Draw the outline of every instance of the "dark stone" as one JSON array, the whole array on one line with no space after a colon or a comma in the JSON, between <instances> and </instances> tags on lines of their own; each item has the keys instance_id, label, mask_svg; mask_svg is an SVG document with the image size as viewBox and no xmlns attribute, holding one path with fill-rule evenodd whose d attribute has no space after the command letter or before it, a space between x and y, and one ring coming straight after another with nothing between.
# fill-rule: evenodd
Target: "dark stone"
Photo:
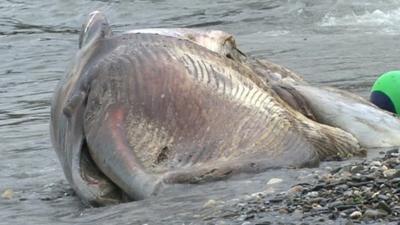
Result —
<instances>
[{"instance_id":1,"label":"dark stone","mask_svg":"<svg viewBox=\"0 0 400 225\"><path fill-rule=\"evenodd\" d=\"M400 169L397 169L396 173L392 176L392 178L396 178L400 177Z\"/></svg>"},{"instance_id":2,"label":"dark stone","mask_svg":"<svg viewBox=\"0 0 400 225\"><path fill-rule=\"evenodd\" d=\"M386 200L385 201L389 199L389 197L385 195L380 194L379 196L378 194L378 198L382 200Z\"/></svg>"},{"instance_id":3,"label":"dark stone","mask_svg":"<svg viewBox=\"0 0 400 225\"><path fill-rule=\"evenodd\" d=\"M377 208L380 209L384 210L385 211L389 214L393 213L392 212L392 211L391 207L387 204L384 202L382 201L378 203Z\"/></svg>"},{"instance_id":4,"label":"dark stone","mask_svg":"<svg viewBox=\"0 0 400 225\"><path fill-rule=\"evenodd\" d=\"M281 197L278 196L268 201L272 202L270 203L278 203L283 201L284 199L285 198Z\"/></svg>"},{"instance_id":5,"label":"dark stone","mask_svg":"<svg viewBox=\"0 0 400 225\"><path fill-rule=\"evenodd\" d=\"M351 180L353 181L357 181L358 182L363 181L361 176L357 176L353 175L352 177L351 175Z\"/></svg>"},{"instance_id":6,"label":"dark stone","mask_svg":"<svg viewBox=\"0 0 400 225\"><path fill-rule=\"evenodd\" d=\"M386 179L377 179L376 178L375 183L380 185L385 183L386 181Z\"/></svg>"},{"instance_id":7,"label":"dark stone","mask_svg":"<svg viewBox=\"0 0 400 225\"><path fill-rule=\"evenodd\" d=\"M318 184L314 186L310 191L318 191L325 188L326 186L326 184Z\"/></svg>"},{"instance_id":8,"label":"dark stone","mask_svg":"<svg viewBox=\"0 0 400 225\"><path fill-rule=\"evenodd\" d=\"M262 221L264 222L258 222L254 224L256 225L270 225L273 223L269 221Z\"/></svg>"},{"instance_id":9,"label":"dark stone","mask_svg":"<svg viewBox=\"0 0 400 225\"><path fill-rule=\"evenodd\" d=\"M389 155L394 154L398 154L399 153L399 149L391 149L393 150L388 150L386 153Z\"/></svg>"},{"instance_id":10,"label":"dark stone","mask_svg":"<svg viewBox=\"0 0 400 225\"><path fill-rule=\"evenodd\" d=\"M366 185L371 183L371 181L365 181L361 182L347 182L348 186L355 187L366 186Z\"/></svg>"},{"instance_id":11,"label":"dark stone","mask_svg":"<svg viewBox=\"0 0 400 225\"><path fill-rule=\"evenodd\" d=\"M354 174L357 173L358 173L364 170L364 166L360 165L355 166L351 167L350 172Z\"/></svg>"},{"instance_id":12,"label":"dark stone","mask_svg":"<svg viewBox=\"0 0 400 225\"><path fill-rule=\"evenodd\" d=\"M344 184L340 185L339 185L335 187L335 190L339 191L343 191L342 192L348 189L350 187L348 185Z\"/></svg>"},{"instance_id":13,"label":"dark stone","mask_svg":"<svg viewBox=\"0 0 400 225\"><path fill-rule=\"evenodd\" d=\"M389 214L385 211L377 209L378 210L374 209L367 209L364 213L364 215L365 217L373 219L382 218L388 215Z\"/></svg>"},{"instance_id":14,"label":"dark stone","mask_svg":"<svg viewBox=\"0 0 400 225\"><path fill-rule=\"evenodd\" d=\"M341 172L341 168L339 167L331 170L331 174L335 174L339 172L340 170Z\"/></svg>"},{"instance_id":15,"label":"dark stone","mask_svg":"<svg viewBox=\"0 0 400 225\"><path fill-rule=\"evenodd\" d=\"M336 201L328 204L328 208L334 208L339 205L342 205L344 203L341 201Z\"/></svg>"},{"instance_id":16,"label":"dark stone","mask_svg":"<svg viewBox=\"0 0 400 225\"><path fill-rule=\"evenodd\" d=\"M338 218L339 214L340 213L334 212L327 217L332 220L336 220Z\"/></svg>"},{"instance_id":17,"label":"dark stone","mask_svg":"<svg viewBox=\"0 0 400 225\"><path fill-rule=\"evenodd\" d=\"M338 205L335 207L333 207L340 211L346 210L347 209L351 209L355 208L355 205L348 205L344 204L342 205Z\"/></svg>"}]
</instances>

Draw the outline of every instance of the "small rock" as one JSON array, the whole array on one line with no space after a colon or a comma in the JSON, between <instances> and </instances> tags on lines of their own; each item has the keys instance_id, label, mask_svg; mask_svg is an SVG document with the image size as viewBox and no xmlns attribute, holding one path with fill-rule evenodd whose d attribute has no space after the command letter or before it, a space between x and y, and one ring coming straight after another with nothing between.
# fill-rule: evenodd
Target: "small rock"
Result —
<instances>
[{"instance_id":1,"label":"small rock","mask_svg":"<svg viewBox=\"0 0 400 225\"><path fill-rule=\"evenodd\" d=\"M332 167L327 166L326 165L325 170L330 171L332 170Z\"/></svg>"},{"instance_id":2,"label":"small rock","mask_svg":"<svg viewBox=\"0 0 400 225\"><path fill-rule=\"evenodd\" d=\"M303 210L299 209L295 209L293 213L293 214L298 215L302 215L304 213Z\"/></svg>"},{"instance_id":3,"label":"small rock","mask_svg":"<svg viewBox=\"0 0 400 225\"><path fill-rule=\"evenodd\" d=\"M349 197L353 195L353 191L351 190L347 190L349 191L345 191L343 194L344 196Z\"/></svg>"},{"instance_id":4,"label":"small rock","mask_svg":"<svg viewBox=\"0 0 400 225\"><path fill-rule=\"evenodd\" d=\"M343 179L347 179L345 178L352 176L352 173L345 171L344 171L340 174Z\"/></svg>"},{"instance_id":5,"label":"small rock","mask_svg":"<svg viewBox=\"0 0 400 225\"><path fill-rule=\"evenodd\" d=\"M381 218L386 216L389 214L385 211L381 210L377 209L379 210L372 209L368 209L364 212L364 216L368 218L376 219L377 218Z\"/></svg>"},{"instance_id":6,"label":"small rock","mask_svg":"<svg viewBox=\"0 0 400 225\"><path fill-rule=\"evenodd\" d=\"M270 203L276 203L281 202L285 199L281 196L276 196L268 201L272 202Z\"/></svg>"},{"instance_id":7,"label":"small rock","mask_svg":"<svg viewBox=\"0 0 400 225\"><path fill-rule=\"evenodd\" d=\"M370 169L371 170L375 171L376 170L380 167L375 166L371 166Z\"/></svg>"},{"instance_id":8,"label":"small rock","mask_svg":"<svg viewBox=\"0 0 400 225\"><path fill-rule=\"evenodd\" d=\"M371 187L367 187L363 186L362 188L361 186L361 191L364 192L369 192L373 189Z\"/></svg>"},{"instance_id":9,"label":"small rock","mask_svg":"<svg viewBox=\"0 0 400 225\"><path fill-rule=\"evenodd\" d=\"M364 166L360 165L355 166L351 167L350 172L354 174L354 173L358 173L364 170Z\"/></svg>"},{"instance_id":10,"label":"small rock","mask_svg":"<svg viewBox=\"0 0 400 225\"><path fill-rule=\"evenodd\" d=\"M398 154L399 153L399 149L393 149L386 152L388 155Z\"/></svg>"},{"instance_id":11,"label":"small rock","mask_svg":"<svg viewBox=\"0 0 400 225\"><path fill-rule=\"evenodd\" d=\"M245 222L243 222L242 225L251 225L251 223L247 221Z\"/></svg>"},{"instance_id":12,"label":"small rock","mask_svg":"<svg viewBox=\"0 0 400 225\"><path fill-rule=\"evenodd\" d=\"M314 203L310 206L314 209L317 210L322 208L322 206L316 203Z\"/></svg>"},{"instance_id":13,"label":"small rock","mask_svg":"<svg viewBox=\"0 0 400 225\"><path fill-rule=\"evenodd\" d=\"M290 195L294 195L302 192L304 189L301 185L297 185L295 186L294 186L287 191L287 194Z\"/></svg>"},{"instance_id":14,"label":"small rock","mask_svg":"<svg viewBox=\"0 0 400 225\"><path fill-rule=\"evenodd\" d=\"M373 193L371 197L372 198L374 198L380 194L379 190L378 192Z\"/></svg>"},{"instance_id":15,"label":"small rock","mask_svg":"<svg viewBox=\"0 0 400 225\"><path fill-rule=\"evenodd\" d=\"M253 199L260 200L264 197L265 197L265 193L261 192L257 192L255 193L254 193L250 195Z\"/></svg>"},{"instance_id":16,"label":"small rock","mask_svg":"<svg viewBox=\"0 0 400 225\"><path fill-rule=\"evenodd\" d=\"M395 178L390 181L393 183L400 183L400 176L399 178Z\"/></svg>"},{"instance_id":17,"label":"small rock","mask_svg":"<svg viewBox=\"0 0 400 225\"><path fill-rule=\"evenodd\" d=\"M377 208L382 210L388 213L389 214L393 213L392 212L392 211L391 207L387 204L384 202L382 201L378 203Z\"/></svg>"},{"instance_id":18,"label":"small rock","mask_svg":"<svg viewBox=\"0 0 400 225\"><path fill-rule=\"evenodd\" d=\"M225 221L219 220L221 221L218 221L214 224L217 225L228 225Z\"/></svg>"},{"instance_id":19,"label":"small rock","mask_svg":"<svg viewBox=\"0 0 400 225\"><path fill-rule=\"evenodd\" d=\"M385 177L390 178L399 177L400 175L400 171L396 169L390 169L383 171L384 178Z\"/></svg>"},{"instance_id":20,"label":"small rock","mask_svg":"<svg viewBox=\"0 0 400 225\"><path fill-rule=\"evenodd\" d=\"M315 191L314 191L307 193L306 196L309 197L313 198L318 197L319 193Z\"/></svg>"},{"instance_id":21,"label":"small rock","mask_svg":"<svg viewBox=\"0 0 400 225\"><path fill-rule=\"evenodd\" d=\"M275 189L272 187L270 186L266 188L264 192L263 190L264 195L275 193Z\"/></svg>"},{"instance_id":22,"label":"small rock","mask_svg":"<svg viewBox=\"0 0 400 225\"><path fill-rule=\"evenodd\" d=\"M203 206L203 208L212 208L216 206L217 205L217 201L216 201L212 199L208 200Z\"/></svg>"},{"instance_id":23,"label":"small rock","mask_svg":"<svg viewBox=\"0 0 400 225\"><path fill-rule=\"evenodd\" d=\"M268 221L264 221L262 222L258 222L254 225L272 225L272 222Z\"/></svg>"},{"instance_id":24,"label":"small rock","mask_svg":"<svg viewBox=\"0 0 400 225\"><path fill-rule=\"evenodd\" d=\"M343 202L341 201L336 201L331 203L327 206L330 208L335 208L340 205L343 205Z\"/></svg>"},{"instance_id":25,"label":"small rock","mask_svg":"<svg viewBox=\"0 0 400 225\"><path fill-rule=\"evenodd\" d=\"M357 173L352 176L351 177L352 180L358 182L362 181L363 178L362 177L360 173Z\"/></svg>"},{"instance_id":26,"label":"small rock","mask_svg":"<svg viewBox=\"0 0 400 225\"><path fill-rule=\"evenodd\" d=\"M355 207L354 205L350 204L345 204L341 205L337 205L335 208L340 211L346 210L349 209L354 209Z\"/></svg>"},{"instance_id":27,"label":"small rock","mask_svg":"<svg viewBox=\"0 0 400 225\"><path fill-rule=\"evenodd\" d=\"M335 190L343 192L344 191L348 189L350 187L348 185L344 184L340 185L339 185L335 187Z\"/></svg>"},{"instance_id":28,"label":"small rock","mask_svg":"<svg viewBox=\"0 0 400 225\"><path fill-rule=\"evenodd\" d=\"M350 214L350 218L353 219L357 219L361 218L362 214L360 211L354 211L354 212Z\"/></svg>"},{"instance_id":29,"label":"small rock","mask_svg":"<svg viewBox=\"0 0 400 225\"><path fill-rule=\"evenodd\" d=\"M9 199L8 200L13 198L14 194L13 190L11 189L7 189L2 193L1 197L5 199Z\"/></svg>"},{"instance_id":30,"label":"small rock","mask_svg":"<svg viewBox=\"0 0 400 225\"><path fill-rule=\"evenodd\" d=\"M286 208L280 208L279 211L279 213L284 214L288 214L288 209Z\"/></svg>"},{"instance_id":31,"label":"small rock","mask_svg":"<svg viewBox=\"0 0 400 225\"><path fill-rule=\"evenodd\" d=\"M379 199L384 200L385 200L385 201L389 199L389 197L385 195L379 194L378 197Z\"/></svg>"},{"instance_id":32,"label":"small rock","mask_svg":"<svg viewBox=\"0 0 400 225\"><path fill-rule=\"evenodd\" d=\"M271 178L267 183L267 185L271 185L281 183L283 180L279 178Z\"/></svg>"},{"instance_id":33,"label":"small rock","mask_svg":"<svg viewBox=\"0 0 400 225\"><path fill-rule=\"evenodd\" d=\"M243 221L247 219L247 215L242 215L238 217L238 219L239 221Z\"/></svg>"},{"instance_id":34,"label":"small rock","mask_svg":"<svg viewBox=\"0 0 400 225\"><path fill-rule=\"evenodd\" d=\"M386 159L385 164L386 164L390 166L391 167L398 165L400 163L400 159L398 158L391 158L387 160Z\"/></svg>"},{"instance_id":35,"label":"small rock","mask_svg":"<svg viewBox=\"0 0 400 225\"><path fill-rule=\"evenodd\" d=\"M372 166L381 167L382 165L383 164L379 161L373 161L369 164Z\"/></svg>"}]
</instances>

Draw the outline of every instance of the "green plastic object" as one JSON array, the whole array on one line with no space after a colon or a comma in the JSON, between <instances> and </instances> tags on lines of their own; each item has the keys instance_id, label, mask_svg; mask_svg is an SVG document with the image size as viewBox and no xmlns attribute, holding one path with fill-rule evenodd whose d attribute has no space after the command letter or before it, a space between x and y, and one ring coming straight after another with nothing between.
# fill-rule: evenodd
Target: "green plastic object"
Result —
<instances>
[{"instance_id":1,"label":"green plastic object","mask_svg":"<svg viewBox=\"0 0 400 225\"><path fill-rule=\"evenodd\" d=\"M399 116L400 112L400 71L391 71L383 74L376 80L372 88L372 92L375 91L380 91L384 93L389 97L393 104L396 112Z\"/></svg>"}]
</instances>

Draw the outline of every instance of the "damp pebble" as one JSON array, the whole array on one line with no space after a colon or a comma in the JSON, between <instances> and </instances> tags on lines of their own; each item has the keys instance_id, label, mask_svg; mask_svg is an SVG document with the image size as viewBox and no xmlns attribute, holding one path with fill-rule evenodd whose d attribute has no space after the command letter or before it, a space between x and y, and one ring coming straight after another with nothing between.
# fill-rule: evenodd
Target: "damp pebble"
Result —
<instances>
[{"instance_id":1,"label":"damp pebble","mask_svg":"<svg viewBox=\"0 0 400 225\"><path fill-rule=\"evenodd\" d=\"M320 194L316 191L312 191L314 192L310 192L305 196L310 197L314 198L312 197L316 197Z\"/></svg>"},{"instance_id":2,"label":"damp pebble","mask_svg":"<svg viewBox=\"0 0 400 225\"><path fill-rule=\"evenodd\" d=\"M212 208L216 206L217 205L217 201L216 201L212 199L208 200L203 206L203 208Z\"/></svg>"},{"instance_id":3,"label":"damp pebble","mask_svg":"<svg viewBox=\"0 0 400 225\"><path fill-rule=\"evenodd\" d=\"M360 211L355 211L351 213L350 216L351 219L357 219L361 218L362 214Z\"/></svg>"},{"instance_id":4,"label":"damp pebble","mask_svg":"<svg viewBox=\"0 0 400 225\"><path fill-rule=\"evenodd\" d=\"M387 215L387 212L383 211L383 210L367 209L364 214L365 217L375 219L383 217Z\"/></svg>"},{"instance_id":5,"label":"damp pebble","mask_svg":"<svg viewBox=\"0 0 400 225\"><path fill-rule=\"evenodd\" d=\"M294 186L288 190L287 194L290 195L294 195L302 192L304 188L302 186L298 185Z\"/></svg>"},{"instance_id":6,"label":"damp pebble","mask_svg":"<svg viewBox=\"0 0 400 225\"><path fill-rule=\"evenodd\" d=\"M14 194L14 193L12 189L7 189L2 193L1 197L4 199L8 199L8 200L13 198Z\"/></svg>"},{"instance_id":7,"label":"damp pebble","mask_svg":"<svg viewBox=\"0 0 400 225\"><path fill-rule=\"evenodd\" d=\"M400 171L399 171L395 169L389 169L385 171L383 171L383 175L386 177L391 178L397 176L395 175L400 176L400 172ZM397 175L398 173L399 175Z\"/></svg>"},{"instance_id":8,"label":"damp pebble","mask_svg":"<svg viewBox=\"0 0 400 225\"><path fill-rule=\"evenodd\" d=\"M372 161L371 164L372 166L381 167L382 165L383 164L379 161Z\"/></svg>"},{"instance_id":9,"label":"damp pebble","mask_svg":"<svg viewBox=\"0 0 400 225\"><path fill-rule=\"evenodd\" d=\"M267 185L271 185L281 183L283 180L279 178L271 178L267 183Z\"/></svg>"}]
</instances>

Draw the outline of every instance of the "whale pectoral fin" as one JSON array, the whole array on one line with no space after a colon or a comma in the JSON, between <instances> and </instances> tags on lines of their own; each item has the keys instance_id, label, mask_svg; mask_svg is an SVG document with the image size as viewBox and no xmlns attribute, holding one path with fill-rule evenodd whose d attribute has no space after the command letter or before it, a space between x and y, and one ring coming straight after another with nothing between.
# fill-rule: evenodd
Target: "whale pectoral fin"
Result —
<instances>
[{"instance_id":1,"label":"whale pectoral fin","mask_svg":"<svg viewBox=\"0 0 400 225\"><path fill-rule=\"evenodd\" d=\"M108 108L102 121L97 127L86 131L87 141L89 147L89 151L93 159L97 165L102 171L108 177L133 199L135 200L139 200L156 194L161 185L160 181L157 181L156 177L147 173L129 145L126 132L124 127L126 110L123 106L113 105Z\"/></svg>"},{"instance_id":2,"label":"whale pectoral fin","mask_svg":"<svg viewBox=\"0 0 400 225\"><path fill-rule=\"evenodd\" d=\"M84 92L78 92L80 93L73 96L72 96L64 106L62 110L63 114L68 118L71 118L74 113L75 112L76 112L78 107L82 106L83 102L84 102L87 96L88 95Z\"/></svg>"},{"instance_id":3,"label":"whale pectoral fin","mask_svg":"<svg viewBox=\"0 0 400 225\"><path fill-rule=\"evenodd\" d=\"M301 94L295 89L287 85L278 82L276 83L272 83L272 87L275 92L276 93L277 93L279 97L291 107L295 110L301 113L308 118L315 121L316 120L311 109L311 108L308 103Z\"/></svg>"}]
</instances>

